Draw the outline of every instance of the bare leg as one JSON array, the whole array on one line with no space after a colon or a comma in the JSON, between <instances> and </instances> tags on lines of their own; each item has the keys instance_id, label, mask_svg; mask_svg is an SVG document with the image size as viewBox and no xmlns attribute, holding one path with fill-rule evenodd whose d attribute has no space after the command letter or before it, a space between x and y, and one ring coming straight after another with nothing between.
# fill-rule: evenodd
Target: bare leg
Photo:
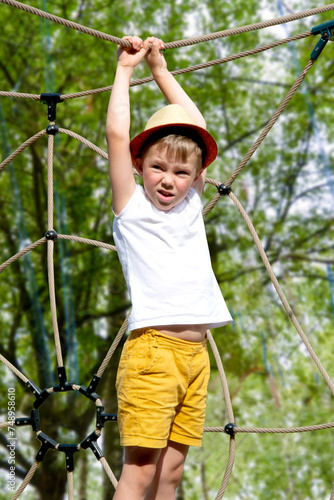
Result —
<instances>
[{"instance_id":1,"label":"bare leg","mask_svg":"<svg viewBox=\"0 0 334 500\"><path fill-rule=\"evenodd\" d=\"M183 469L189 446L174 442L169 441L167 447L161 451L160 457L156 467L156 472L152 483L145 497L145 500L175 500L175 494L182 477Z\"/></svg>"},{"instance_id":2,"label":"bare leg","mask_svg":"<svg viewBox=\"0 0 334 500\"><path fill-rule=\"evenodd\" d=\"M118 486L114 495L113 500L144 500L147 491L155 476L158 461L161 453L161 449L155 449L132 446L130 447L125 447L124 456L124 462L122 472Z\"/></svg>"}]
</instances>

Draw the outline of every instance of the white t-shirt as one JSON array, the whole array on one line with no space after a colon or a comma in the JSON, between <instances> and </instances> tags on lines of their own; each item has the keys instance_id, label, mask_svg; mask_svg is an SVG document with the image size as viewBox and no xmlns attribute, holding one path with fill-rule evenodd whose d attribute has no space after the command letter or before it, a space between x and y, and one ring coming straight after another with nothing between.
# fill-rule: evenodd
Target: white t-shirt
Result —
<instances>
[{"instance_id":1,"label":"white t-shirt","mask_svg":"<svg viewBox=\"0 0 334 500\"><path fill-rule=\"evenodd\" d=\"M129 320L129 330L160 325L175 325L208 324L210 328L226 325L232 321L212 269L202 214L202 203L198 194L192 187L183 201L168 211L160 211L148 198L142 186L137 185L136 191L120 214L115 216L113 229L115 242L132 303L132 309Z\"/></svg>"}]
</instances>

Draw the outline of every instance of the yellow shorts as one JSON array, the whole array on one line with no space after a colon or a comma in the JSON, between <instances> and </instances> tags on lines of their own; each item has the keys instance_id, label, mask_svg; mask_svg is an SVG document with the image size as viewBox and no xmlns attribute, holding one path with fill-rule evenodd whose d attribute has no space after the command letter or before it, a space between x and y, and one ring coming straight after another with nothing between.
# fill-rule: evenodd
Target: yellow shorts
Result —
<instances>
[{"instance_id":1,"label":"yellow shorts","mask_svg":"<svg viewBox=\"0 0 334 500\"><path fill-rule=\"evenodd\" d=\"M142 329L132 332L124 345L118 370L116 383L118 402L118 419L122 446L138 446L152 448L165 448L169 440L188 445L201 446L205 414L207 387L210 374L210 366L206 343L206 339L201 342L190 342L165 335L153 329Z\"/></svg>"}]
</instances>

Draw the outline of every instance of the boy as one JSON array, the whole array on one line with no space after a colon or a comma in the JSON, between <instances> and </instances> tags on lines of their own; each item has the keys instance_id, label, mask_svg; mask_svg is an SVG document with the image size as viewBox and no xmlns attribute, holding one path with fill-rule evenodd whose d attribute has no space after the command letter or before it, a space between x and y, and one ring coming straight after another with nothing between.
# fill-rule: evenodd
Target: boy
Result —
<instances>
[{"instance_id":1,"label":"boy","mask_svg":"<svg viewBox=\"0 0 334 500\"><path fill-rule=\"evenodd\" d=\"M206 342L207 328L222 326L232 321L212 271L201 211L200 197L205 181L205 169L216 157L217 147L213 138L206 132L204 119L195 105L169 72L162 51L164 42L154 37L148 37L144 42L138 37L124 37L133 45L131 50L118 48L118 63L107 115L107 136L114 217L114 238L132 302L132 310L129 322L130 335L124 346L117 376L118 414L121 442L124 447L124 462L121 477L113 500L173 500L181 477L189 445L200 446L203 431L207 385L210 371ZM129 86L133 68L145 57L154 78L170 105L155 113L148 123L144 131L130 142L129 135L130 121ZM134 182L132 163L143 179L144 189Z\"/></svg>"}]
</instances>

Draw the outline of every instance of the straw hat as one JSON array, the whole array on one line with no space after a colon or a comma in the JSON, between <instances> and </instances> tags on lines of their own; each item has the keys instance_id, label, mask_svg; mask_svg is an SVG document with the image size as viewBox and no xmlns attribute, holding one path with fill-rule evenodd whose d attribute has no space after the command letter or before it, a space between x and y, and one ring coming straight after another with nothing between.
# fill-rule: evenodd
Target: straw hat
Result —
<instances>
[{"instance_id":1,"label":"straw hat","mask_svg":"<svg viewBox=\"0 0 334 500\"><path fill-rule=\"evenodd\" d=\"M158 111L149 119L143 132L133 138L130 144L130 149L133 161L139 156L144 145L149 139L157 140L162 137L171 134L183 135L189 137L199 144L203 151L203 167L205 168L214 161L217 155L218 148L216 143L212 136L203 128L196 125L193 119L183 107L177 104L172 104L166 106Z\"/></svg>"}]
</instances>

